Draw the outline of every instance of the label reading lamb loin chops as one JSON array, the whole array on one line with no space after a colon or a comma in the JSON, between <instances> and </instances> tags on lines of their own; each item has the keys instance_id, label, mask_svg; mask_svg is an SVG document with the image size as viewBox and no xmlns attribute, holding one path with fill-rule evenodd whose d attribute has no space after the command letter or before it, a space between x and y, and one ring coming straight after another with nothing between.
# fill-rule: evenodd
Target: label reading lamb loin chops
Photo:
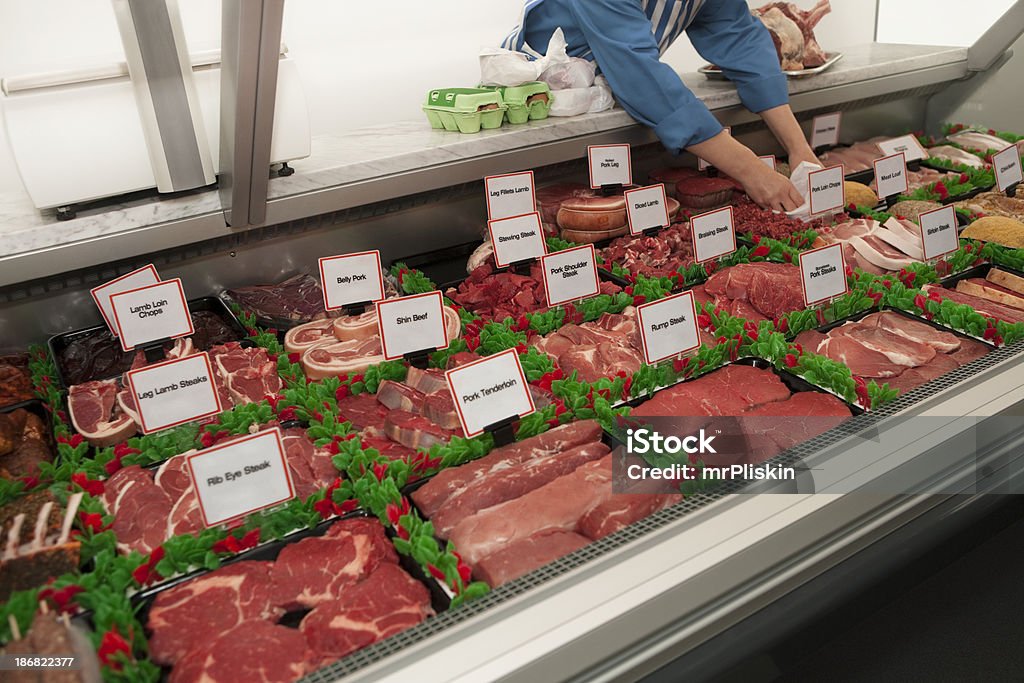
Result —
<instances>
[{"instance_id":1,"label":"label reading lamb loin chops","mask_svg":"<svg viewBox=\"0 0 1024 683\"><path fill-rule=\"evenodd\" d=\"M543 256L541 260L546 297L549 307L598 295L600 288L596 266L596 255L593 245L587 245Z\"/></svg>"},{"instance_id":2,"label":"label reading lamb loin chops","mask_svg":"<svg viewBox=\"0 0 1024 683\"><path fill-rule=\"evenodd\" d=\"M522 417L535 411L535 405L517 354L513 348L448 371L446 377L457 411L460 423L467 437L473 437L483 432L487 426L513 416Z\"/></svg>"},{"instance_id":3,"label":"label reading lamb loin chops","mask_svg":"<svg viewBox=\"0 0 1024 683\"><path fill-rule=\"evenodd\" d=\"M909 134L895 138L878 142L877 146L884 155L888 156L900 153L904 153L907 162L925 159L929 156L927 151L923 148L914 135Z\"/></svg>"},{"instance_id":4,"label":"label reading lamb loin chops","mask_svg":"<svg viewBox=\"0 0 1024 683\"><path fill-rule=\"evenodd\" d=\"M588 157L590 172L591 189L599 189L605 186L611 186L618 185L627 186L632 184L630 145L626 144L617 144L613 145L594 145L588 146Z\"/></svg>"},{"instance_id":5,"label":"label reading lamb loin chops","mask_svg":"<svg viewBox=\"0 0 1024 683\"><path fill-rule=\"evenodd\" d=\"M901 152L896 154L884 157L873 162L878 196L883 198L908 192L908 178L905 153Z\"/></svg>"},{"instance_id":6,"label":"label reading lamb loin chops","mask_svg":"<svg viewBox=\"0 0 1024 683\"><path fill-rule=\"evenodd\" d=\"M956 216L954 207L950 204L941 208L921 213L919 217L923 246L923 253L926 261L936 259L959 248Z\"/></svg>"},{"instance_id":7,"label":"label reading lamb loin chops","mask_svg":"<svg viewBox=\"0 0 1024 683\"><path fill-rule=\"evenodd\" d=\"M659 184L651 186L627 191L623 194L626 201L627 217L630 233L634 235L642 234L645 230L668 227L671 223L669 216L666 192L664 184Z\"/></svg>"},{"instance_id":8,"label":"label reading lamb loin chops","mask_svg":"<svg viewBox=\"0 0 1024 683\"><path fill-rule=\"evenodd\" d=\"M831 167L818 171L813 171L808 174L808 180L811 215L818 215L841 210L845 205L844 167L840 165Z\"/></svg>"},{"instance_id":9,"label":"label reading lamb loin chops","mask_svg":"<svg viewBox=\"0 0 1024 683\"><path fill-rule=\"evenodd\" d=\"M284 452L280 428L273 428L186 456L191 479L195 484L204 523L208 528L290 500L295 494Z\"/></svg>"},{"instance_id":10,"label":"label reading lamb loin chops","mask_svg":"<svg viewBox=\"0 0 1024 683\"><path fill-rule=\"evenodd\" d=\"M834 112L817 116L813 118L810 140L810 145L812 149L817 149L823 147L837 145L839 140L841 121L841 112Z\"/></svg>"},{"instance_id":11,"label":"label reading lamb loin chops","mask_svg":"<svg viewBox=\"0 0 1024 683\"><path fill-rule=\"evenodd\" d=\"M1020 152L1016 145L1012 145L992 156L993 170L995 174L997 187L1000 192L1007 192L1013 185L1024 182Z\"/></svg>"},{"instance_id":12,"label":"label reading lamb loin chops","mask_svg":"<svg viewBox=\"0 0 1024 683\"><path fill-rule=\"evenodd\" d=\"M734 224L734 216L733 207L729 206L724 208L708 212L691 218L691 232L694 248L695 259L699 264L735 252L737 248Z\"/></svg>"},{"instance_id":13,"label":"label reading lamb loin chops","mask_svg":"<svg viewBox=\"0 0 1024 683\"><path fill-rule=\"evenodd\" d=\"M187 336L194 334L193 322L186 302L181 280L178 278L114 294L110 298L115 324L122 348L126 352L151 342Z\"/></svg>"},{"instance_id":14,"label":"label reading lamb loin chops","mask_svg":"<svg viewBox=\"0 0 1024 683\"><path fill-rule=\"evenodd\" d=\"M183 358L159 363L127 372L127 378L130 394L134 399L142 425L142 431L147 434L217 414L223 410L208 353L203 352Z\"/></svg>"},{"instance_id":15,"label":"label reading lamb loin chops","mask_svg":"<svg viewBox=\"0 0 1024 683\"><path fill-rule=\"evenodd\" d=\"M484 178L488 216L489 220L494 220L527 214L537 211L533 170L524 172L490 176Z\"/></svg>"},{"instance_id":16,"label":"label reading lamb loin chops","mask_svg":"<svg viewBox=\"0 0 1024 683\"><path fill-rule=\"evenodd\" d=\"M802 289L805 305L810 306L846 294L848 287L845 269L846 267L841 243L799 253Z\"/></svg>"},{"instance_id":17,"label":"label reading lamb loin chops","mask_svg":"<svg viewBox=\"0 0 1024 683\"><path fill-rule=\"evenodd\" d=\"M521 215L488 221L488 226L494 251L495 261L498 267L505 267L513 263L539 258L547 253L545 240L539 212L534 212Z\"/></svg>"},{"instance_id":18,"label":"label reading lamb loin chops","mask_svg":"<svg viewBox=\"0 0 1024 683\"><path fill-rule=\"evenodd\" d=\"M700 342L696 321L697 316L693 294L687 291L650 303L641 305L636 309L641 331L641 338L646 363L653 364L697 348Z\"/></svg>"},{"instance_id":19,"label":"label reading lamb loin chops","mask_svg":"<svg viewBox=\"0 0 1024 683\"><path fill-rule=\"evenodd\" d=\"M376 304L379 330L385 359L390 360L402 357L407 353L447 348L449 342L443 309L443 300L441 292L433 291L420 294L382 301Z\"/></svg>"},{"instance_id":20,"label":"label reading lamb loin chops","mask_svg":"<svg viewBox=\"0 0 1024 683\"><path fill-rule=\"evenodd\" d=\"M110 301L110 297L114 294L135 289L160 282L160 278L154 266L152 264L128 273L105 284L90 290L93 299L99 309L104 320L110 330L116 336L118 332L115 323Z\"/></svg>"},{"instance_id":21,"label":"label reading lamb loin chops","mask_svg":"<svg viewBox=\"0 0 1024 683\"><path fill-rule=\"evenodd\" d=\"M319 263L325 309L329 311L339 309L350 304L379 301L384 298L384 284L379 250L370 251L337 256L320 258Z\"/></svg>"}]
</instances>

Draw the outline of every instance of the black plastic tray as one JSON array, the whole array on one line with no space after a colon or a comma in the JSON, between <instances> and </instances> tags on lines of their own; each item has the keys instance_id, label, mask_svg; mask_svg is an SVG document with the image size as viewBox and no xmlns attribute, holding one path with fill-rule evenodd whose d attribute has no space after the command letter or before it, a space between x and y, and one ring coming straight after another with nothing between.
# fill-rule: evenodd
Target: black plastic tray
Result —
<instances>
[{"instance_id":1,"label":"black plastic tray","mask_svg":"<svg viewBox=\"0 0 1024 683\"><path fill-rule=\"evenodd\" d=\"M991 270L996 269L1024 278L1024 272L1019 271L1005 266L989 263L983 263L945 278L941 279L939 284L944 288L955 289L957 283L963 280L974 278L985 278Z\"/></svg>"}]
</instances>

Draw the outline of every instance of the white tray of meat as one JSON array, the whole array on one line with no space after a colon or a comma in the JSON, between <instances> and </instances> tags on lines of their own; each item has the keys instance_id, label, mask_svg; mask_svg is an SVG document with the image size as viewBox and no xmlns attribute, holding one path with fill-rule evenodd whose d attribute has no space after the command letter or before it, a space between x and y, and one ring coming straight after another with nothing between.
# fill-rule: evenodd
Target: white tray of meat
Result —
<instances>
[{"instance_id":1,"label":"white tray of meat","mask_svg":"<svg viewBox=\"0 0 1024 683\"><path fill-rule=\"evenodd\" d=\"M789 78L797 78L815 75L821 73L829 68L842 59L844 53L838 52L826 53L826 60L822 65L812 68L807 68L796 70L782 70ZM728 80L719 67L715 65L708 64L698 68L698 72L701 73L711 80Z\"/></svg>"}]
</instances>

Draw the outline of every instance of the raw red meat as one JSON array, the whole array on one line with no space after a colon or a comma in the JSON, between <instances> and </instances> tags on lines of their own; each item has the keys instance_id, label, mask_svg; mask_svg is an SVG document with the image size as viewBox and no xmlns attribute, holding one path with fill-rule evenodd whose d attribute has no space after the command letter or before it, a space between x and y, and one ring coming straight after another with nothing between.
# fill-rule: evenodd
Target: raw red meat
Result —
<instances>
[{"instance_id":1,"label":"raw red meat","mask_svg":"<svg viewBox=\"0 0 1024 683\"><path fill-rule=\"evenodd\" d=\"M865 346L855 339L846 335L831 335L817 348L819 353L848 366L853 374L868 378L888 378L898 376L909 366L895 364L887 356L880 352Z\"/></svg>"},{"instance_id":2,"label":"raw red meat","mask_svg":"<svg viewBox=\"0 0 1024 683\"><path fill-rule=\"evenodd\" d=\"M385 437L375 436L368 436L364 434L360 439L364 448L373 448L379 451L381 455L392 460L401 460L406 462L410 462L411 458L416 455L417 451L397 443Z\"/></svg>"},{"instance_id":3,"label":"raw red meat","mask_svg":"<svg viewBox=\"0 0 1024 683\"><path fill-rule=\"evenodd\" d=\"M681 383L658 392L649 400L633 409L632 416L727 416L738 415L755 406L787 399L791 393L774 372L744 365L729 365L694 380Z\"/></svg>"},{"instance_id":4,"label":"raw red meat","mask_svg":"<svg viewBox=\"0 0 1024 683\"><path fill-rule=\"evenodd\" d=\"M926 364L936 356L935 349L928 345L889 331L877 325L877 317L855 323L848 323L830 331L828 336L833 337L841 335L851 337L867 348L882 354L894 364L907 367L915 367Z\"/></svg>"},{"instance_id":5,"label":"raw red meat","mask_svg":"<svg viewBox=\"0 0 1024 683\"><path fill-rule=\"evenodd\" d=\"M798 334L793 343L799 344L804 351L816 353L821 343L827 338L826 335L816 330L809 330Z\"/></svg>"},{"instance_id":6,"label":"raw red meat","mask_svg":"<svg viewBox=\"0 0 1024 683\"><path fill-rule=\"evenodd\" d=\"M725 300L748 301L756 312L769 319L775 318L785 313L804 308L799 269L796 265L760 262L734 265L714 273L705 284L704 292L715 298L716 305L725 308L729 303Z\"/></svg>"},{"instance_id":7,"label":"raw red meat","mask_svg":"<svg viewBox=\"0 0 1024 683\"><path fill-rule=\"evenodd\" d=\"M385 419L383 431L391 439L409 448L418 449L427 449L436 444L446 444L456 432L442 428L421 415L402 410L391 410Z\"/></svg>"},{"instance_id":8,"label":"raw red meat","mask_svg":"<svg viewBox=\"0 0 1024 683\"><path fill-rule=\"evenodd\" d=\"M959 304L966 304L972 307L982 315L1011 323L1024 322L1024 311L990 301L985 299L942 287L937 285L927 284L922 288L928 293L935 291L945 299L949 299Z\"/></svg>"},{"instance_id":9,"label":"raw red meat","mask_svg":"<svg viewBox=\"0 0 1024 683\"><path fill-rule=\"evenodd\" d=\"M363 394L346 396L338 402L339 417L352 423L355 428L359 430L369 427L383 430L385 418L388 412L388 408L380 403L373 394Z\"/></svg>"},{"instance_id":10,"label":"raw red meat","mask_svg":"<svg viewBox=\"0 0 1024 683\"><path fill-rule=\"evenodd\" d=\"M978 341L963 339L961 342L961 348L948 355L960 365L965 365L970 362L987 354L991 349L986 345Z\"/></svg>"},{"instance_id":11,"label":"raw red meat","mask_svg":"<svg viewBox=\"0 0 1024 683\"><path fill-rule=\"evenodd\" d=\"M196 649L188 651L173 669L168 679L169 683L289 683L312 671L313 658L300 631L260 620L249 620L221 633L203 639Z\"/></svg>"},{"instance_id":12,"label":"raw red meat","mask_svg":"<svg viewBox=\"0 0 1024 683\"><path fill-rule=\"evenodd\" d=\"M939 354L929 363L920 367L908 369L896 377L885 380L889 387L905 393L958 368L960 364L950 355Z\"/></svg>"},{"instance_id":13,"label":"raw red meat","mask_svg":"<svg viewBox=\"0 0 1024 683\"><path fill-rule=\"evenodd\" d=\"M325 317L323 293L318 279L308 274L298 274L275 285L258 285L228 290L227 295L249 312L262 317L298 321L308 321Z\"/></svg>"},{"instance_id":14,"label":"raw red meat","mask_svg":"<svg viewBox=\"0 0 1024 683\"><path fill-rule=\"evenodd\" d=\"M410 412L421 413L426 398L423 393L408 385L390 380L384 380L379 385L376 400L388 408L394 410L401 410Z\"/></svg>"},{"instance_id":15,"label":"raw red meat","mask_svg":"<svg viewBox=\"0 0 1024 683\"><path fill-rule=\"evenodd\" d=\"M124 484L115 484L116 496L112 507L108 505L108 510L114 517L112 528L116 535L118 548L123 552L134 550L147 555L166 540L166 520L174 502L163 490L153 482L152 475L137 466L131 466L116 473ZM131 470L122 474L126 470Z\"/></svg>"},{"instance_id":16,"label":"raw red meat","mask_svg":"<svg viewBox=\"0 0 1024 683\"><path fill-rule=\"evenodd\" d=\"M330 485L339 474L332 461L333 456L325 449L317 448L301 426L282 430L282 439L286 459L291 475L296 497L303 500L315 492Z\"/></svg>"},{"instance_id":17,"label":"raw red meat","mask_svg":"<svg viewBox=\"0 0 1024 683\"><path fill-rule=\"evenodd\" d=\"M461 423L450 390L446 387L442 390L427 395L421 408L422 414L430 421L444 429L457 430L461 428Z\"/></svg>"},{"instance_id":18,"label":"raw red meat","mask_svg":"<svg viewBox=\"0 0 1024 683\"><path fill-rule=\"evenodd\" d=\"M591 196L595 193L589 187L581 183L564 182L537 188L535 198L543 222L548 224L555 225L557 221L557 214L562 202L569 198Z\"/></svg>"},{"instance_id":19,"label":"raw red meat","mask_svg":"<svg viewBox=\"0 0 1024 683\"><path fill-rule=\"evenodd\" d=\"M532 265L529 277L506 271L495 273L491 264L486 263L473 271L458 287L447 290L445 294L449 299L471 311L486 318L500 320L509 317L517 318L523 314L547 309L541 272L539 264Z\"/></svg>"},{"instance_id":20,"label":"raw red meat","mask_svg":"<svg viewBox=\"0 0 1024 683\"><path fill-rule=\"evenodd\" d=\"M635 275L644 275L648 277L664 277L673 275L678 269L691 265L694 261L689 224L674 224L652 236L636 236L628 235L617 238L599 252L600 257L608 264L617 263Z\"/></svg>"},{"instance_id":21,"label":"raw red meat","mask_svg":"<svg viewBox=\"0 0 1024 683\"><path fill-rule=\"evenodd\" d=\"M914 320L907 316L889 311L885 311L865 317L862 322L867 323L877 321L878 325L884 329L912 340L927 344L940 353L950 353L962 347L960 338L949 332L942 331L923 322Z\"/></svg>"},{"instance_id":22,"label":"raw red meat","mask_svg":"<svg viewBox=\"0 0 1024 683\"><path fill-rule=\"evenodd\" d=\"M500 549L479 561L473 568L474 577L485 582L493 588L511 581L576 550L590 543L590 539L575 532L555 529L541 532Z\"/></svg>"},{"instance_id":23,"label":"raw red meat","mask_svg":"<svg viewBox=\"0 0 1024 683\"><path fill-rule=\"evenodd\" d=\"M447 363L447 369L453 369L480 359L483 357L473 352L459 352L450 356Z\"/></svg>"},{"instance_id":24,"label":"raw red meat","mask_svg":"<svg viewBox=\"0 0 1024 683\"><path fill-rule=\"evenodd\" d=\"M685 178L677 182L675 196L679 201L683 210L695 210L702 211L709 210L727 205L731 202L734 194L734 185L726 179L697 176Z\"/></svg>"},{"instance_id":25,"label":"raw red meat","mask_svg":"<svg viewBox=\"0 0 1024 683\"><path fill-rule=\"evenodd\" d=\"M68 395L69 412L73 426L89 443L97 447L106 447L114 445L136 434L136 424L130 415L124 413L116 403L118 388L116 380L103 381L93 381L75 385L70 388Z\"/></svg>"},{"instance_id":26,"label":"raw red meat","mask_svg":"<svg viewBox=\"0 0 1024 683\"><path fill-rule=\"evenodd\" d=\"M821 0L809 11L801 11L795 4L787 2L772 2L752 11L762 21L771 34L777 50L781 68L785 70L799 70L821 66L826 62L826 55L815 38L814 29L821 19L831 11L829 0Z\"/></svg>"},{"instance_id":27,"label":"raw red meat","mask_svg":"<svg viewBox=\"0 0 1024 683\"><path fill-rule=\"evenodd\" d=\"M578 526L580 532L590 539L597 540L620 530L658 511L676 504L682 500L682 494L665 494L645 493L643 494L615 494L608 500L595 507L582 517Z\"/></svg>"},{"instance_id":28,"label":"raw red meat","mask_svg":"<svg viewBox=\"0 0 1024 683\"><path fill-rule=\"evenodd\" d=\"M444 371L434 368L422 369L411 366L408 370L407 376L404 383L426 395L442 391L448 391L448 386ZM475 360L481 358L475 354L468 352L461 352L453 355L453 357L467 354ZM449 359L449 367L455 367L451 365L451 359Z\"/></svg>"}]
</instances>

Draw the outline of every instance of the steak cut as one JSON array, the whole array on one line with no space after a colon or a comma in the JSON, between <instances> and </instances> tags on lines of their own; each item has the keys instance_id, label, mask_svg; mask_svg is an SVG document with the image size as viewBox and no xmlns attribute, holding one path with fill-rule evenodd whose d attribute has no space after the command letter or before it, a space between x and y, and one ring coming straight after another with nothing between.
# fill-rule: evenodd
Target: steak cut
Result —
<instances>
[{"instance_id":1,"label":"steak cut","mask_svg":"<svg viewBox=\"0 0 1024 683\"><path fill-rule=\"evenodd\" d=\"M867 347L855 338L845 335L834 335L826 338L818 348L818 353L844 364L849 367L852 374L869 378L888 378L898 376L909 366L895 364L883 353Z\"/></svg>"},{"instance_id":2,"label":"steak cut","mask_svg":"<svg viewBox=\"0 0 1024 683\"><path fill-rule=\"evenodd\" d=\"M384 380L379 384L376 400L388 408L394 410L401 410L421 414L426 397L423 393L408 385L390 380Z\"/></svg>"},{"instance_id":3,"label":"steak cut","mask_svg":"<svg viewBox=\"0 0 1024 683\"><path fill-rule=\"evenodd\" d=\"M428 449L436 444L446 444L456 432L445 429L435 424L425 417L403 410L392 410L386 416L383 430L386 436L396 442L412 449Z\"/></svg>"},{"instance_id":4,"label":"steak cut","mask_svg":"<svg viewBox=\"0 0 1024 683\"><path fill-rule=\"evenodd\" d=\"M260 620L247 620L224 632L205 638L197 648L186 653L172 671L168 679L169 683L285 683L297 680L313 670L313 655L309 650L302 633L297 630Z\"/></svg>"},{"instance_id":5,"label":"steak cut","mask_svg":"<svg viewBox=\"0 0 1024 683\"><path fill-rule=\"evenodd\" d=\"M379 337L373 337L366 339L343 340L328 340L312 346L301 356L300 362L307 377L316 380L357 372L364 372L369 366L385 361Z\"/></svg>"},{"instance_id":6,"label":"steak cut","mask_svg":"<svg viewBox=\"0 0 1024 683\"><path fill-rule=\"evenodd\" d=\"M940 353L952 353L961 347L961 339L952 333L943 331L925 323L891 311L884 311L864 317L861 322L868 324L875 322L882 328L911 340L927 344Z\"/></svg>"},{"instance_id":7,"label":"steak cut","mask_svg":"<svg viewBox=\"0 0 1024 683\"><path fill-rule=\"evenodd\" d=\"M118 549L126 553L134 550L147 555L166 540L167 515L175 502L154 481L150 473L137 466L130 466L117 471L108 482L113 484L104 493L104 502L114 519L111 527L116 536Z\"/></svg>"},{"instance_id":8,"label":"steak cut","mask_svg":"<svg viewBox=\"0 0 1024 683\"><path fill-rule=\"evenodd\" d=\"M877 318L867 322L847 323L828 332L828 337L845 336L851 337L867 348L882 354L894 364L909 367L915 367L926 364L934 358L936 353L935 349L928 345L889 331L879 326Z\"/></svg>"},{"instance_id":9,"label":"steak cut","mask_svg":"<svg viewBox=\"0 0 1024 683\"><path fill-rule=\"evenodd\" d=\"M960 364L950 355L938 354L934 360L923 366L909 369L899 375L886 381L890 388L896 389L902 394L910 391L932 380L957 369Z\"/></svg>"},{"instance_id":10,"label":"steak cut","mask_svg":"<svg viewBox=\"0 0 1024 683\"><path fill-rule=\"evenodd\" d=\"M405 380L405 384L427 395L443 391L448 391L449 389L444 371L434 368L422 369L411 366L408 370L407 376ZM468 353L473 360L479 360L480 357L468 352L462 352L453 355L457 356ZM449 368L453 367L449 358Z\"/></svg>"},{"instance_id":11,"label":"steak cut","mask_svg":"<svg viewBox=\"0 0 1024 683\"><path fill-rule=\"evenodd\" d=\"M100 448L112 446L133 436L137 430L135 422L129 414L123 412L116 402L118 387L116 380L98 380L72 386L68 393L68 403L71 420L77 432L91 444Z\"/></svg>"},{"instance_id":12,"label":"steak cut","mask_svg":"<svg viewBox=\"0 0 1024 683\"><path fill-rule=\"evenodd\" d=\"M282 441L296 496L299 500L304 500L317 491L330 485L340 475L333 463L333 456L325 448L317 448L301 426L282 430Z\"/></svg>"},{"instance_id":13,"label":"steak cut","mask_svg":"<svg viewBox=\"0 0 1024 683\"><path fill-rule=\"evenodd\" d=\"M989 346L974 340L963 339L961 342L961 348L948 355L960 365L965 365L985 355L991 350Z\"/></svg>"},{"instance_id":14,"label":"steak cut","mask_svg":"<svg viewBox=\"0 0 1024 683\"><path fill-rule=\"evenodd\" d=\"M933 291L937 292L944 299L948 299L960 304L966 304L971 306L981 315L1012 323L1019 322L1024 322L1024 311L1023 311L959 291L944 288L937 285L927 284L922 288L929 294Z\"/></svg>"},{"instance_id":15,"label":"steak cut","mask_svg":"<svg viewBox=\"0 0 1024 683\"><path fill-rule=\"evenodd\" d=\"M682 500L682 494L661 494L647 493L645 494L616 494L606 501L596 506L581 518L578 527L579 532L592 540L597 540L616 532L658 511L676 504Z\"/></svg>"},{"instance_id":16,"label":"steak cut","mask_svg":"<svg viewBox=\"0 0 1024 683\"><path fill-rule=\"evenodd\" d=\"M363 394L347 396L338 401L339 418L348 421L358 430L373 428L383 430L385 419L389 411L387 407L380 403L374 394Z\"/></svg>"},{"instance_id":17,"label":"steak cut","mask_svg":"<svg viewBox=\"0 0 1024 683\"><path fill-rule=\"evenodd\" d=\"M323 319L294 327L286 332L284 343L285 348L288 353L302 353L318 343L335 340L333 321L329 319Z\"/></svg>"},{"instance_id":18,"label":"steak cut","mask_svg":"<svg viewBox=\"0 0 1024 683\"><path fill-rule=\"evenodd\" d=\"M363 340L378 337L378 318L375 308L371 307L360 315L342 316L334 320L333 327L333 334L335 338L342 341L353 340Z\"/></svg>"},{"instance_id":19,"label":"steak cut","mask_svg":"<svg viewBox=\"0 0 1024 683\"><path fill-rule=\"evenodd\" d=\"M512 544L493 553L476 564L473 570L474 577L485 582L493 588L518 578L590 543L590 539L572 531L554 530L539 533Z\"/></svg>"}]
</instances>

